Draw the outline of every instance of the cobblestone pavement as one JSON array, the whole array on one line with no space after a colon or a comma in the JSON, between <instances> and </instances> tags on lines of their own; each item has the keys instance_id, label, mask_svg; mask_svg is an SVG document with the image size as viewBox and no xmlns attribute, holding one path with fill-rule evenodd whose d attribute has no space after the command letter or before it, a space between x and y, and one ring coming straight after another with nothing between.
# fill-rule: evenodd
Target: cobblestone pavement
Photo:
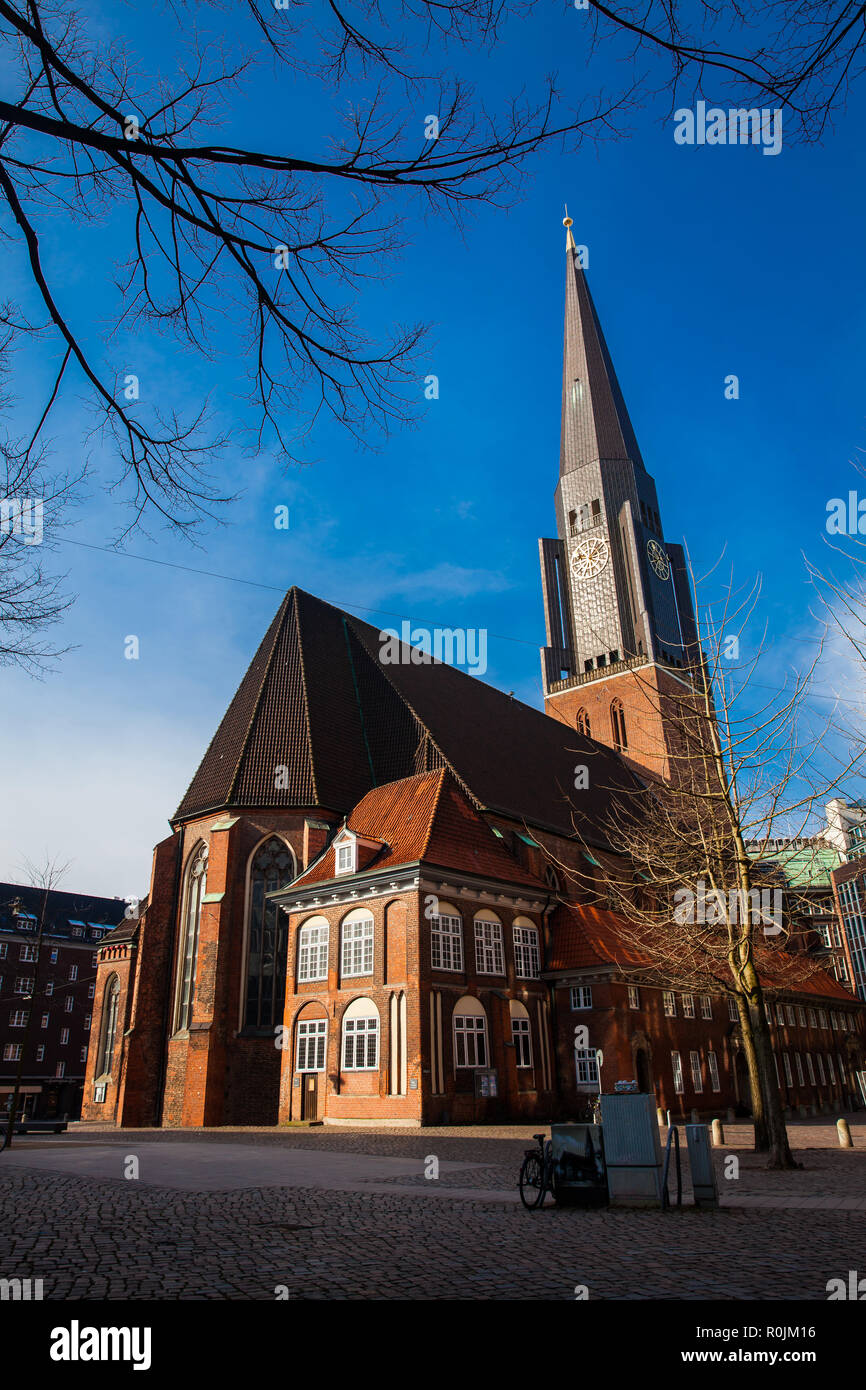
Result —
<instances>
[{"instance_id":1,"label":"cobblestone pavement","mask_svg":"<svg viewBox=\"0 0 866 1390\"><path fill-rule=\"evenodd\" d=\"M369 1130L207 1131L208 1142L243 1141L249 1148L250 1184L255 1182L256 1150L272 1144L419 1159L419 1172L408 1192L405 1177L393 1181L402 1190L348 1191L275 1187L203 1192L179 1191L132 1181L91 1179L27 1170L25 1141L0 1159L0 1276L43 1279L46 1299L205 1299L272 1300L282 1285L293 1299L573 1300L577 1285L585 1285L592 1300L676 1299L825 1300L827 1280L866 1270L866 1213L758 1208L675 1212L561 1209L551 1206L536 1214L485 1194L492 1189L513 1194L517 1168L531 1126L476 1130L373 1131ZM835 1129L826 1123L791 1127L791 1138L806 1168L794 1174L769 1174L746 1146L751 1137L745 1127L731 1127L716 1162L733 1152L741 1160L737 1191L751 1197L863 1196L866 1191L866 1126L853 1127L855 1150L833 1148ZM150 1131L113 1134L76 1131L72 1143L124 1144L127 1154L150 1143L169 1144L192 1134ZM465 1193L459 1202L422 1175L423 1159L428 1155L478 1166L451 1175ZM51 1140L26 1141L43 1153ZM479 1188L478 1200L465 1192L470 1185ZM720 1180L724 1195L734 1182ZM434 1185L438 1200L425 1200Z\"/></svg>"}]
</instances>

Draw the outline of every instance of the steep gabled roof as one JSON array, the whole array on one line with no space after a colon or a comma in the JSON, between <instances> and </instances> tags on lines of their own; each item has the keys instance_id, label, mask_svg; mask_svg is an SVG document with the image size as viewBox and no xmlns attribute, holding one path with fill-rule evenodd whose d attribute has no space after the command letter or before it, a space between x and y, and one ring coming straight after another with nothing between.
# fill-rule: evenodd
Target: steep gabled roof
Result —
<instances>
[{"instance_id":1,"label":"steep gabled roof","mask_svg":"<svg viewBox=\"0 0 866 1390\"><path fill-rule=\"evenodd\" d=\"M373 787L447 765L475 803L515 820L571 833L573 806L588 835L603 820L615 792L640 785L615 753L547 715L444 663L411 661L412 648L401 645L402 662L383 662L380 630L296 588L289 591L245 675L175 815L175 821L230 807L317 807L347 814ZM590 787L574 792L575 768L581 762L590 768Z\"/></svg>"},{"instance_id":2,"label":"steep gabled roof","mask_svg":"<svg viewBox=\"0 0 866 1390\"><path fill-rule=\"evenodd\" d=\"M418 862L448 870L473 874L513 884L523 884L537 892L548 893L541 881L526 871L503 846L448 770L443 769L402 779L377 788L368 793L347 818L347 827L358 835L383 842L383 848L365 864L361 873L372 873ZM331 848L291 885L290 891L335 878L333 852Z\"/></svg>"}]
</instances>

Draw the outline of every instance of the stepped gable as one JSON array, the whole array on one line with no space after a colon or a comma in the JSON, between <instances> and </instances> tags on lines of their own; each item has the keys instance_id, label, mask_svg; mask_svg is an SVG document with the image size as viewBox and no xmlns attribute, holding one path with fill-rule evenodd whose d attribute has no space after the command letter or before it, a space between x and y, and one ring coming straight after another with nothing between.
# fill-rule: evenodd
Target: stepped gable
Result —
<instances>
[{"instance_id":1,"label":"stepped gable","mask_svg":"<svg viewBox=\"0 0 866 1390\"><path fill-rule=\"evenodd\" d=\"M175 821L229 807L321 807L346 814L371 788L446 764L477 804L513 819L571 835L575 813L588 839L604 839L591 831L607 816L611 795L642 786L615 753L547 715L447 664L431 662L406 662L382 664L380 630L294 587L287 595L253 659L175 815ZM574 792L575 767L584 762L589 769L589 788ZM276 787L276 767L286 767L285 787Z\"/></svg>"},{"instance_id":2,"label":"stepped gable","mask_svg":"<svg viewBox=\"0 0 866 1390\"><path fill-rule=\"evenodd\" d=\"M526 871L503 846L447 768L399 780L371 790L347 817L347 828L361 836L382 842L382 847L355 877L419 862L447 870L473 874L513 884L524 884L535 892L549 892L540 880ZM331 847L291 885L292 890L335 878L333 852Z\"/></svg>"}]
</instances>

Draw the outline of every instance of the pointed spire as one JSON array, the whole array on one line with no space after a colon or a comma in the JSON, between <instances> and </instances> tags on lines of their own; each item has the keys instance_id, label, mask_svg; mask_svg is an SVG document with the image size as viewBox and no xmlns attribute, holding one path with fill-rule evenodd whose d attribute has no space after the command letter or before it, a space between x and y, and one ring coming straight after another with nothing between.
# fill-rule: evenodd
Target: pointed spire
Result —
<instances>
[{"instance_id":1,"label":"pointed spire","mask_svg":"<svg viewBox=\"0 0 866 1390\"><path fill-rule=\"evenodd\" d=\"M640 452L598 319L581 262L582 249L576 246L572 232L572 221L566 211L566 276L560 475L600 459L621 460L630 459L639 467L643 467Z\"/></svg>"}]
</instances>

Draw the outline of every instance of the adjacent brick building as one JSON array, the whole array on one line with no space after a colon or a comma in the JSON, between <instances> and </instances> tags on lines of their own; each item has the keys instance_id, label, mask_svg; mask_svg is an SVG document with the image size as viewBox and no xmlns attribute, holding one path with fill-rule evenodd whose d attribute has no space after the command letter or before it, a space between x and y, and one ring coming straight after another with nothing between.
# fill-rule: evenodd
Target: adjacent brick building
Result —
<instances>
[{"instance_id":1,"label":"adjacent brick building","mask_svg":"<svg viewBox=\"0 0 866 1390\"><path fill-rule=\"evenodd\" d=\"M97 974L97 957L101 943L123 917L126 903L119 899L106 899L60 891L48 892L41 943L39 939L39 926L43 911L43 889L3 882L0 886L0 1106L8 1110L20 1060L24 1061L19 1114L42 1119L77 1118L80 1112Z\"/></svg>"}]
</instances>

